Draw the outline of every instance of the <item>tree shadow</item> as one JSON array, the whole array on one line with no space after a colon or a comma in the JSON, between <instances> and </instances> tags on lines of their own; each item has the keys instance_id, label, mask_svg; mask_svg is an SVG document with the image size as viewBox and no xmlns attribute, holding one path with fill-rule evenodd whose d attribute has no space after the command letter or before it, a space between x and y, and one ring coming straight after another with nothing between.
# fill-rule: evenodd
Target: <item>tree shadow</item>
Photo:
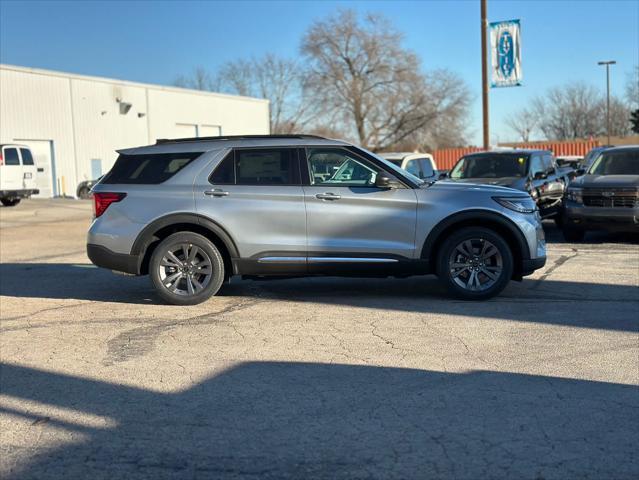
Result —
<instances>
[{"instance_id":1,"label":"tree shadow","mask_svg":"<svg viewBox=\"0 0 639 480\"><path fill-rule=\"evenodd\" d=\"M10 473L10 478L268 478L338 479L343 478L638 478L639 458L635 451L639 440L639 388L628 385L510 373L475 371L460 374L398 368L306 363L254 362L237 365L184 391L163 393L12 365L1 365L2 393L9 397L109 418L111 427L88 427L68 414L63 422L52 413L46 427L37 424L38 417L18 408L4 410L31 423L27 428L55 428L78 433L71 444L40 450Z\"/></svg>"}]
</instances>

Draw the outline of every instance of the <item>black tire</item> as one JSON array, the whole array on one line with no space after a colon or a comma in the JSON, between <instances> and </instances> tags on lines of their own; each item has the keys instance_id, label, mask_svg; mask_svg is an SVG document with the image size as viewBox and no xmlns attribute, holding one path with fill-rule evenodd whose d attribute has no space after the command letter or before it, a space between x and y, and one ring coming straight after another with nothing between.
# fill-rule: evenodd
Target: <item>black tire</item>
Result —
<instances>
[{"instance_id":1,"label":"black tire","mask_svg":"<svg viewBox=\"0 0 639 480\"><path fill-rule=\"evenodd\" d=\"M81 199L91 199L92 196L89 188L87 187L83 187L78 190L78 197Z\"/></svg>"},{"instance_id":2,"label":"black tire","mask_svg":"<svg viewBox=\"0 0 639 480\"><path fill-rule=\"evenodd\" d=\"M225 275L223 258L216 246L204 236L190 232L178 232L164 239L154 250L150 260L149 273L153 286L160 297L168 303L176 305L195 305L205 301L218 292L224 280ZM211 271L209 277L198 271L199 265L206 265L207 259L210 263ZM171 255L175 256L180 265L179 269L172 267L175 263L172 259ZM189 255L195 251L195 257L189 263L184 247ZM177 275L177 279L171 282L171 277ZM197 285L203 287L198 291Z\"/></svg>"},{"instance_id":3,"label":"black tire","mask_svg":"<svg viewBox=\"0 0 639 480\"><path fill-rule=\"evenodd\" d=\"M20 203L21 199L17 198L7 199L9 198L2 198L0 201L5 207L9 207L18 205Z\"/></svg>"},{"instance_id":4,"label":"black tire","mask_svg":"<svg viewBox=\"0 0 639 480\"><path fill-rule=\"evenodd\" d=\"M438 251L436 260L438 277L444 285L454 296L466 300L484 300L499 294L511 280L514 266L512 251L507 242L498 234L492 230L480 227L465 227L453 233L445 239ZM451 263L453 257L461 255L458 247L469 240L473 251L473 258L468 258L468 262L475 262L472 267L453 267L461 263ZM487 260L474 260L480 256L483 245L492 245L497 252ZM468 285L472 282L471 277L474 273L479 289L472 290ZM458 268L457 275L453 275L452 268ZM490 278L487 274L492 274L496 278ZM461 286L460 283L467 283L466 287ZM492 252L492 248L486 251L486 253ZM489 273L486 269L492 269Z\"/></svg>"},{"instance_id":5,"label":"black tire","mask_svg":"<svg viewBox=\"0 0 639 480\"><path fill-rule=\"evenodd\" d=\"M565 240L569 242L579 242L583 241L586 232L582 229L571 227L563 226L562 233Z\"/></svg>"}]
</instances>

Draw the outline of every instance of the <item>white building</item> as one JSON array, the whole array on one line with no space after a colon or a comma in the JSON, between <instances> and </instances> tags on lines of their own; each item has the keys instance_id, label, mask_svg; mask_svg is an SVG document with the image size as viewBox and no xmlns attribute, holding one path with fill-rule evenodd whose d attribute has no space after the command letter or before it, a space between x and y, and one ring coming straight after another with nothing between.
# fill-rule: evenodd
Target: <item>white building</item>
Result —
<instances>
[{"instance_id":1,"label":"white building","mask_svg":"<svg viewBox=\"0 0 639 480\"><path fill-rule=\"evenodd\" d=\"M269 133L269 104L267 100L79 75L5 65L0 65L0 143L21 143L31 147L39 170L38 181L41 197L60 195L75 195L77 184L84 180L95 179L110 169L117 156L117 149L154 143L159 138L170 138Z\"/></svg>"}]
</instances>

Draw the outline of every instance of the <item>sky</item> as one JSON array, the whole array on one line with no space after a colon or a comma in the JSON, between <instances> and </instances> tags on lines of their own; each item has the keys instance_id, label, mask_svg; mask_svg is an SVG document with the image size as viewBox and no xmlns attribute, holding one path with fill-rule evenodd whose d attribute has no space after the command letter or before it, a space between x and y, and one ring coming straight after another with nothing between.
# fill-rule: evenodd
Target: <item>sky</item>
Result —
<instances>
[{"instance_id":1,"label":"sky","mask_svg":"<svg viewBox=\"0 0 639 480\"><path fill-rule=\"evenodd\" d=\"M198 65L212 71L226 61L272 53L285 57L298 57L301 38L314 20L333 14L340 8L385 14L404 36L403 45L420 56L423 71L446 68L460 75L468 85L473 96L469 122L469 141L475 144L481 143L481 77L479 0L421 1L147 1L132 2L118 1L0 1L0 63L160 84L171 84L179 74L188 74ZM599 60L617 60L611 71L611 95L622 96L628 76L639 61L639 0L586 0L576 1L530 0L508 1L488 0L488 22L521 19L523 86L490 90L491 144L516 139L516 134L507 127L506 117L526 106L531 99L552 87L579 81L595 86L605 93L605 68L596 65Z\"/></svg>"}]
</instances>

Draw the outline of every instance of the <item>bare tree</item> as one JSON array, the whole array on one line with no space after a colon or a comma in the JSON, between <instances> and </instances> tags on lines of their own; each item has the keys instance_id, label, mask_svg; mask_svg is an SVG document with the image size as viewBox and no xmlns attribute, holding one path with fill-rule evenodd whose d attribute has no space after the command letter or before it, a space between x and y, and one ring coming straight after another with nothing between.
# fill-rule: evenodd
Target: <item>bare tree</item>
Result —
<instances>
[{"instance_id":1,"label":"bare tree","mask_svg":"<svg viewBox=\"0 0 639 480\"><path fill-rule=\"evenodd\" d=\"M259 59L241 60L226 63L220 70L219 79L224 90L241 95L265 98L270 101L270 121L272 133L287 133L298 132L307 126L315 116L318 106L307 98L308 93L304 78L301 73L303 70L297 61L279 58L270 53Z\"/></svg>"},{"instance_id":2,"label":"bare tree","mask_svg":"<svg viewBox=\"0 0 639 480\"><path fill-rule=\"evenodd\" d=\"M518 136L522 142L529 142L531 138L532 132L536 129L539 122L539 119L535 113L529 109L524 108L517 112L509 115L506 119L508 125Z\"/></svg>"},{"instance_id":3,"label":"bare tree","mask_svg":"<svg viewBox=\"0 0 639 480\"><path fill-rule=\"evenodd\" d=\"M209 73L206 69L200 66L201 67L196 67L190 75L180 75L174 79L173 85L179 87L207 91L219 91L220 87L219 83L216 78Z\"/></svg>"},{"instance_id":4,"label":"bare tree","mask_svg":"<svg viewBox=\"0 0 639 480\"><path fill-rule=\"evenodd\" d=\"M559 87L551 88L546 94L535 98L532 103L532 111L539 119L539 128L548 140L559 140L585 138L603 133L602 128L602 120L605 121L605 101L597 89L582 83L575 83Z\"/></svg>"},{"instance_id":5,"label":"bare tree","mask_svg":"<svg viewBox=\"0 0 639 480\"><path fill-rule=\"evenodd\" d=\"M347 10L313 24L302 41L302 51L309 63L308 88L312 90L315 101L327 107L340 123L338 128L354 138L361 144L375 151L379 151L421 134L433 126L447 114L458 116L458 112L465 112L468 105L468 91L458 78L446 72L434 72L430 78L420 74L420 66L416 55L401 46L402 36L380 15L367 14L361 21L355 12Z\"/></svg>"},{"instance_id":6,"label":"bare tree","mask_svg":"<svg viewBox=\"0 0 639 480\"><path fill-rule=\"evenodd\" d=\"M627 78L625 88L625 99L629 106L633 109L639 109L639 65L636 65L633 70L627 74Z\"/></svg>"},{"instance_id":7,"label":"bare tree","mask_svg":"<svg viewBox=\"0 0 639 480\"><path fill-rule=\"evenodd\" d=\"M630 134L632 130L631 120L631 110L628 104L627 104L617 97L610 97L610 135L615 136L622 137ZM602 131L606 128L605 112L606 104L602 103L602 109L604 113L604 117L602 121Z\"/></svg>"}]
</instances>

